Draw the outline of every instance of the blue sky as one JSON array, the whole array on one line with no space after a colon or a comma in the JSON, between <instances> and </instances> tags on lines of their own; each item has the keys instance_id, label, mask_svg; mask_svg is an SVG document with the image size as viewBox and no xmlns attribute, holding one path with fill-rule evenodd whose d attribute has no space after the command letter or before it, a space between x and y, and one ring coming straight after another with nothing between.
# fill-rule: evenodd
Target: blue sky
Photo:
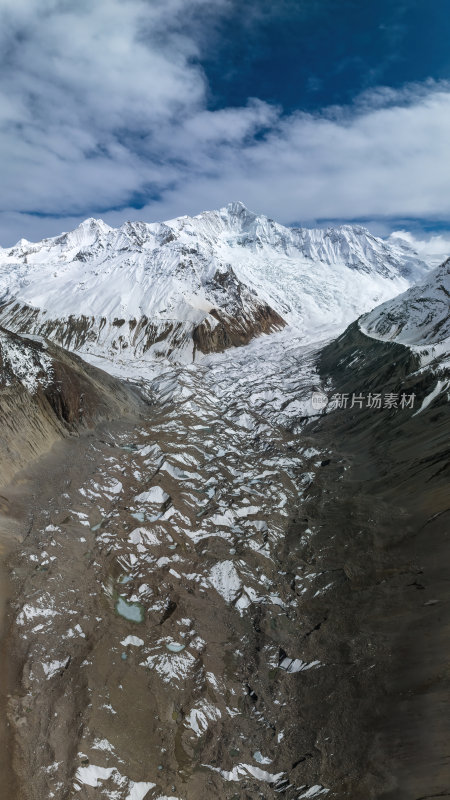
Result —
<instances>
[{"instance_id":1,"label":"blue sky","mask_svg":"<svg viewBox=\"0 0 450 800\"><path fill-rule=\"evenodd\" d=\"M115 225L127 219L159 220L221 206L239 198L250 208L287 224L321 225L336 221L362 221L377 234L405 228L420 238L438 232L446 236L450 225L450 60L448 52L450 17L446 0L378 0L212 0L33 0L0 0L0 147L2 186L0 197L0 245L9 246L22 236L34 240L72 228L87 216L98 216Z\"/></svg>"},{"instance_id":2,"label":"blue sky","mask_svg":"<svg viewBox=\"0 0 450 800\"><path fill-rule=\"evenodd\" d=\"M233 11L223 19L217 33L205 47L201 62L207 74L211 92L209 103L212 108L230 105L244 105L250 95L272 103L281 103L286 114L295 110L316 111L333 104L344 105L350 103L360 92L381 84L396 88L431 77L437 80L450 78L448 44L450 33L450 17L448 4L442 0L422 0L365 2L361 0L287 0L279 2L244 0L233 5Z\"/></svg>"}]
</instances>

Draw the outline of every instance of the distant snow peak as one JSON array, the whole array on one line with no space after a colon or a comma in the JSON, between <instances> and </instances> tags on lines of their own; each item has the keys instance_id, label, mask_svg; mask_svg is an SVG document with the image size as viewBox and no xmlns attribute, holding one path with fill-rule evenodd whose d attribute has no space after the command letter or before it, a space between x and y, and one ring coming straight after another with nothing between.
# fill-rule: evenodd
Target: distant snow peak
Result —
<instances>
[{"instance_id":1,"label":"distant snow peak","mask_svg":"<svg viewBox=\"0 0 450 800\"><path fill-rule=\"evenodd\" d=\"M239 201L234 201L227 204L226 209L230 214L239 215L245 214L246 215L257 216L249 211L243 202L238 200Z\"/></svg>"},{"instance_id":2,"label":"distant snow peak","mask_svg":"<svg viewBox=\"0 0 450 800\"><path fill-rule=\"evenodd\" d=\"M238 219L243 222L253 221L258 218L256 214L252 212L240 201L230 202L224 209L221 209L221 213L226 212L229 217L233 217Z\"/></svg>"},{"instance_id":3,"label":"distant snow peak","mask_svg":"<svg viewBox=\"0 0 450 800\"><path fill-rule=\"evenodd\" d=\"M238 200L217 211L208 211L193 217L184 216L162 223L128 222L114 229L100 219L88 218L74 230L33 244L22 239L15 247L0 251L0 322L14 330L24 330L49 337L71 349L122 358L163 356L190 361L196 354L247 343L254 336L280 329L286 322L297 329L307 342L343 328L361 313L407 289L428 267L401 238L391 242L374 237L364 227L347 225L322 229L288 228L249 210Z\"/></svg>"}]
</instances>

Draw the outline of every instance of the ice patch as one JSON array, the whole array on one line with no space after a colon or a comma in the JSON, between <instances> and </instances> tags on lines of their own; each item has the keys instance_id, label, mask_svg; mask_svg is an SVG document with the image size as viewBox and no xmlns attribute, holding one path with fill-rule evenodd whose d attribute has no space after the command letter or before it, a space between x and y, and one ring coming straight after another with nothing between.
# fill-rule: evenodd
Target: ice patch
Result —
<instances>
[{"instance_id":1,"label":"ice patch","mask_svg":"<svg viewBox=\"0 0 450 800\"><path fill-rule=\"evenodd\" d=\"M276 783L284 777L284 772L273 774L252 765L242 764L235 767L230 771L223 770L219 768L204 764L203 766L212 770L218 773L227 781L239 781L244 778L253 777L261 781L271 783Z\"/></svg>"},{"instance_id":2,"label":"ice patch","mask_svg":"<svg viewBox=\"0 0 450 800\"><path fill-rule=\"evenodd\" d=\"M155 783L147 782L138 782L130 781L128 788L129 792L125 800L144 800L145 797L150 789L154 788L156 785Z\"/></svg>"},{"instance_id":3,"label":"ice patch","mask_svg":"<svg viewBox=\"0 0 450 800\"><path fill-rule=\"evenodd\" d=\"M450 387L450 381L446 380L438 380L436 385L434 389L423 399L421 406L413 415L414 416L424 411L433 401L436 397Z\"/></svg>"},{"instance_id":4,"label":"ice patch","mask_svg":"<svg viewBox=\"0 0 450 800\"><path fill-rule=\"evenodd\" d=\"M181 653L169 653L160 651L149 656L145 661L139 664L150 669L155 669L165 683L181 681L188 677L195 663L196 659L189 651L186 650Z\"/></svg>"},{"instance_id":5,"label":"ice patch","mask_svg":"<svg viewBox=\"0 0 450 800\"><path fill-rule=\"evenodd\" d=\"M311 798L320 796L329 792L329 790L325 788L321 785L314 785L298 796L297 800L299 800L302 798Z\"/></svg>"},{"instance_id":6,"label":"ice patch","mask_svg":"<svg viewBox=\"0 0 450 800\"><path fill-rule=\"evenodd\" d=\"M185 716L185 724L194 731L197 736L199 737L207 730L209 721L215 721L221 718L222 714L218 708L214 706L206 700L202 700Z\"/></svg>"},{"instance_id":7,"label":"ice patch","mask_svg":"<svg viewBox=\"0 0 450 800\"><path fill-rule=\"evenodd\" d=\"M85 785L90 786L95 788L99 786L99 781L104 781L109 779L114 772L114 768L105 768L93 765L91 765L84 767L79 767L76 772L75 777L76 780Z\"/></svg>"},{"instance_id":8,"label":"ice patch","mask_svg":"<svg viewBox=\"0 0 450 800\"><path fill-rule=\"evenodd\" d=\"M222 597L228 602L232 602L242 587L241 581L234 565L232 561L224 561L218 563L211 568L209 575L209 580L211 584Z\"/></svg>"},{"instance_id":9,"label":"ice patch","mask_svg":"<svg viewBox=\"0 0 450 800\"><path fill-rule=\"evenodd\" d=\"M148 503L161 505L165 503L169 499L169 495L163 490L161 486L153 486L148 490L140 494L135 497L135 501L142 503Z\"/></svg>"},{"instance_id":10,"label":"ice patch","mask_svg":"<svg viewBox=\"0 0 450 800\"><path fill-rule=\"evenodd\" d=\"M143 527L140 527L133 530L129 535L128 540L131 544L138 545L142 544L151 545L159 545L160 541L155 533Z\"/></svg>"},{"instance_id":11,"label":"ice patch","mask_svg":"<svg viewBox=\"0 0 450 800\"><path fill-rule=\"evenodd\" d=\"M144 645L144 641L140 638L133 635L130 635L120 642L121 645L125 647L129 645L139 647Z\"/></svg>"},{"instance_id":12,"label":"ice patch","mask_svg":"<svg viewBox=\"0 0 450 800\"><path fill-rule=\"evenodd\" d=\"M294 673L311 669L317 667L321 666L321 662L317 660L310 662L305 662L300 659L291 659L287 657L280 662L279 667L283 670L289 673Z\"/></svg>"},{"instance_id":13,"label":"ice patch","mask_svg":"<svg viewBox=\"0 0 450 800\"><path fill-rule=\"evenodd\" d=\"M51 662L45 663L42 664L43 669L47 679L51 678L62 670L64 670L68 664L70 658L67 658L62 661L55 660Z\"/></svg>"}]
</instances>

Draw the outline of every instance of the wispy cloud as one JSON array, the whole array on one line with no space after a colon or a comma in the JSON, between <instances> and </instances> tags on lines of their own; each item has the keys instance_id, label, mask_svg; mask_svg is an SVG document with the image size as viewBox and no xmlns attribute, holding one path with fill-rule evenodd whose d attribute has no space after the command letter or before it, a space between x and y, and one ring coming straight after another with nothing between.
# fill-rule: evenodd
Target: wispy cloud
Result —
<instances>
[{"instance_id":1,"label":"wispy cloud","mask_svg":"<svg viewBox=\"0 0 450 800\"><path fill-rule=\"evenodd\" d=\"M208 110L208 84L199 63L202 44L231 8L230 0L112 0L68 2L64 0L2 0L0 16L0 151L2 159L2 190L0 194L0 241L6 246L21 236L35 238L67 229L87 215L96 214L116 224L126 218L160 219L216 207L235 199L285 222L329 218L443 216L450 214L450 160L449 156L450 86L430 81L395 91L386 86L363 94L351 106L327 108L320 114L283 114L283 109L250 97L245 107Z\"/></svg>"},{"instance_id":2,"label":"wispy cloud","mask_svg":"<svg viewBox=\"0 0 450 800\"><path fill-rule=\"evenodd\" d=\"M435 234L421 237L405 230L393 231L390 238L400 238L406 241L413 246L416 251L431 264L437 266L450 257L450 230L443 234Z\"/></svg>"}]
</instances>

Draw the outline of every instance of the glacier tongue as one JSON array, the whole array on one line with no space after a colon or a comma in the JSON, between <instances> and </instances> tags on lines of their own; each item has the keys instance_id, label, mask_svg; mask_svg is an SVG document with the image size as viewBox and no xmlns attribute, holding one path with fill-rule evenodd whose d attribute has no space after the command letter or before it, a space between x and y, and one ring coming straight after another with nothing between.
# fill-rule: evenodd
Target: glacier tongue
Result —
<instances>
[{"instance_id":1,"label":"glacier tongue","mask_svg":"<svg viewBox=\"0 0 450 800\"><path fill-rule=\"evenodd\" d=\"M220 354L187 366L152 364L159 375L144 375L143 386L153 400L147 414L111 427L85 442L78 453L83 467L71 471L63 492L52 491L33 516L33 533L21 547L20 563L27 575L26 603L17 607L16 626L18 644L29 678L20 703L30 708L23 736L25 758L35 771L36 798L79 793L83 798L91 785L98 796L129 800L131 787L157 786L152 797L230 797L229 781L253 795L275 800L288 783L297 781L291 741L298 717L292 715L293 679L307 686L326 665L314 657L313 637L305 636L310 621L299 613L300 603L329 591L333 577L300 560L294 573L283 564L293 514L314 477L320 480L322 452L296 443L302 403L305 416L312 413L311 386L321 382L315 366L316 350L279 332L268 343L256 339L248 347ZM57 742L57 752L41 747L33 763L36 729L57 687L58 714L48 712L48 739ZM80 725L61 736L61 719L82 720ZM70 739L71 752L65 759L59 755Z\"/></svg>"}]
</instances>

